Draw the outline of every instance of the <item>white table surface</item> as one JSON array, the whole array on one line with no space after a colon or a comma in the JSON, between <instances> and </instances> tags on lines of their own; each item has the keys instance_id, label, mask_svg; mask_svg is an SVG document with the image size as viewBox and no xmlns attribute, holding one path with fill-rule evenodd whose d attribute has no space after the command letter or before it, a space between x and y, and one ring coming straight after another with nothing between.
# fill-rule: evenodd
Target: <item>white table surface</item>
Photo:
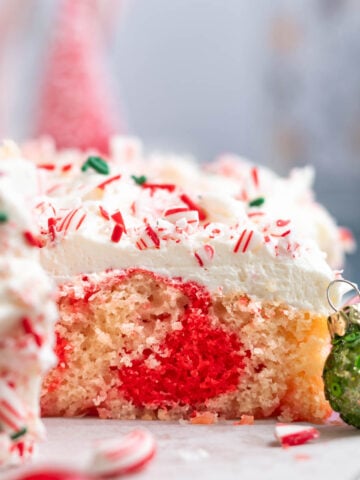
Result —
<instances>
[{"instance_id":1,"label":"white table surface","mask_svg":"<svg viewBox=\"0 0 360 480\"><path fill-rule=\"evenodd\" d=\"M175 422L158 422L103 420L92 418L66 419L51 418L44 421L48 432L48 440L42 444L39 454L33 463L36 465L57 464L82 468L86 465L91 447L95 440L117 436L126 433L139 426L148 428L157 439L158 451L154 459L143 472L126 477L136 480L178 480L189 479L222 480L239 479L244 480L289 479L360 480L360 431L345 425L326 425L318 426L321 433L320 438L310 443L286 449L281 448L274 438L274 421L257 421L251 426L237 426L230 422L222 422L212 425L193 425ZM19 468L0 474L0 480L15 479L23 470Z\"/></svg>"}]
</instances>

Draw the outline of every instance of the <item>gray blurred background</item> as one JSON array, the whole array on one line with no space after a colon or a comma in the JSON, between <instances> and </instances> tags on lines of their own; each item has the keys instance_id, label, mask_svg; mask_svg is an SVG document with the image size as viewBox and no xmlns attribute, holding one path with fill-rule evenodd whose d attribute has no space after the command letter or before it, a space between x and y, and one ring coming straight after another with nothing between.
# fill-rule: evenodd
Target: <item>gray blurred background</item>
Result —
<instances>
[{"instance_id":1,"label":"gray blurred background","mask_svg":"<svg viewBox=\"0 0 360 480\"><path fill-rule=\"evenodd\" d=\"M274 169L279 173L287 173L292 167L313 164L316 168L317 176L315 188L318 200L324 204L341 224L351 228L359 243L360 236L360 0L99 0L107 14L105 57L119 111L129 133L139 135L148 149L157 148L193 153L200 161L209 161L222 152L235 152ZM0 0L0 19L7 14L7 20L0 25L0 68L0 137L11 136L21 141L31 135L39 85L55 14L60 0ZM358 249L356 254L347 259L346 277L360 283L360 257ZM8 13L9 3L22 5L15 14Z\"/></svg>"}]
</instances>

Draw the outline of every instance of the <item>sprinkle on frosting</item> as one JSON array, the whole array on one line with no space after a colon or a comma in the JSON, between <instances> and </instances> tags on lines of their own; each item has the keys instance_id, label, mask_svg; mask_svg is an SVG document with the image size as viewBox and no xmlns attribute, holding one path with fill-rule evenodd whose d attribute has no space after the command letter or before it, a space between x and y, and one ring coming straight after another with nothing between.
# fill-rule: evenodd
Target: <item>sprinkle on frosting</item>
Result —
<instances>
[{"instance_id":1,"label":"sprinkle on frosting","mask_svg":"<svg viewBox=\"0 0 360 480\"><path fill-rule=\"evenodd\" d=\"M195 204L188 195L184 194L180 195L180 197L183 203L185 203L191 210L195 210L198 212L199 216L199 220L202 221L206 220L207 217L206 214L205 210L203 209L199 206Z\"/></svg>"},{"instance_id":2,"label":"sprinkle on frosting","mask_svg":"<svg viewBox=\"0 0 360 480\"><path fill-rule=\"evenodd\" d=\"M144 175L139 176L131 175L131 177L137 185L142 185L147 181L147 177Z\"/></svg>"},{"instance_id":3,"label":"sprinkle on frosting","mask_svg":"<svg viewBox=\"0 0 360 480\"><path fill-rule=\"evenodd\" d=\"M97 188L101 189L102 190L111 183L112 183L120 179L121 177L121 175L119 174L108 179L97 186Z\"/></svg>"},{"instance_id":4,"label":"sprinkle on frosting","mask_svg":"<svg viewBox=\"0 0 360 480\"><path fill-rule=\"evenodd\" d=\"M265 202L265 198L263 197L259 197L249 202L249 207L257 207L263 205Z\"/></svg>"},{"instance_id":5,"label":"sprinkle on frosting","mask_svg":"<svg viewBox=\"0 0 360 480\"><path fill-rule=\"evenodd\" d=\"M124 231L124 227L121 225L117 223L114 227L112 232L111 239L112 242L117 243L119 242L121 238Z\"/></svg>"},{"instance_id":6,"label":"sprinkle on frosting","mask_svg":"<svg viewBox=\"0 0 360 480\"><path fill-rule=\"evenodd\" d=\"M97 156L90 156L90 158L89 156L83 165L82 164L81 170L84 171L88 170L88 168L90 168L94 169L97 173L106 175L110 173L110 170L108 164L101 157Z\"/></svg>"},{"instance_id":7,"label":"sprinkle on frosting","mask_svg":"<svg viewBox=\"0 0 360 480\"><path fill-rule=\"evenodd\" d=\"M42 241L38 238L30 231L24 231L23 234L24 238L28 244L29 245L33 247L37 247L40 248L43 246Z\"/></svg>"}]
</instances>

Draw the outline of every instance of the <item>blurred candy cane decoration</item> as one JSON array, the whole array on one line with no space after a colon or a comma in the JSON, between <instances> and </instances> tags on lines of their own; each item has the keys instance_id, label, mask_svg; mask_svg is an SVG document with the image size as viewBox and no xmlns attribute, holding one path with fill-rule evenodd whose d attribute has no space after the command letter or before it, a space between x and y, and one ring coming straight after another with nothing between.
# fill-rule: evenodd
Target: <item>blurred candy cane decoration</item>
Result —
<instances>
[{"instance_id":1,"label":"blurred candy cane decoration","mask_svg":"<svg viewBox=\"0 0 360 480\"><path fill-rule=\"evenodd\" d=\"M104 57L105 46L100 23L101 13L99 0L59 0L59 8L57 21L54 28L54 35L49 54L48 63L45 67L44 78L41 86L38 121L35 135L51 135L59 148L75 147L84 150L92 148L106 154L108 150L109 137L122 129L117 113L116 103L111 94L110 82ZM120 0L110 0L114 8L120 4Z\"/></svg>"}]
</instances>

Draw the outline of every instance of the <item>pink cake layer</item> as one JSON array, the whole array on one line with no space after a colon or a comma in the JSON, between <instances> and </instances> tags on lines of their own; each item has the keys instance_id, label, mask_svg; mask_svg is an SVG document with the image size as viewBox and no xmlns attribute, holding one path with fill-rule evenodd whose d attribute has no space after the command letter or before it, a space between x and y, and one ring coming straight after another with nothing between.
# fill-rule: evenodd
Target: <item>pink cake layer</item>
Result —
<instances>
[{"instance_id":1,"label":"pink cake layer","mask_svg":"<svg viewBox=\"0 0 360 480\"><path fill-rule=\"evenodd\" d=\"M285 304L257 301L244 291L230 294L211 293L204 287L194 282L185 282L178 278L167 278L142 269L130 269L125 271L110 271L100 275L78 276L60 287L58 301L61 317L56 328L59 363L48 375L43 386L42 409L44 415L94 415L103 418L149 418L170 419L187 418L199 412L210 411L230 419L250 414L257 418L276 416L284 420L299 420L320 422L329 415L330 409L324 397L321 375L328 342L326 318Z\"/></svg>"}]
</instances>

